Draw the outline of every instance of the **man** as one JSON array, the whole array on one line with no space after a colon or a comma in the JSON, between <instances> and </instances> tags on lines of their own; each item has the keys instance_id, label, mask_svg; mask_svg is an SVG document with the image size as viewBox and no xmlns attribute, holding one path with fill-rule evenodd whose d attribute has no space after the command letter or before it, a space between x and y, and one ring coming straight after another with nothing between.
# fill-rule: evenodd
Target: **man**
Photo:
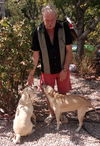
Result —
<instances>
[{"instance_id":1,"label":"man","mask_svg":"<svg viewBox=\"0 0 100 146\"><path fill-rule=\"evenodd\" d=\"M70 90L71 88L70 78L69 69L69 64L71 63L72 59L72 45L71 47L72 42L72 38L70 30L67 24L63 24L63 23L57 21L57 15L54 7L48 5L42 9L43 22L35 31L33 35L32 47L33 53L33 57L34 69L29 73L28 80L28 84L30 85L34 84L33 83L34 78L33 78L40 56L41 62L41 72L40 87L42 83L48 84L54 88L55 84L55 81L57 84L58 92L64 94ZM53 113L53 112L51 108L49 117L51 120Z\"/></svg>"}]
</instances>

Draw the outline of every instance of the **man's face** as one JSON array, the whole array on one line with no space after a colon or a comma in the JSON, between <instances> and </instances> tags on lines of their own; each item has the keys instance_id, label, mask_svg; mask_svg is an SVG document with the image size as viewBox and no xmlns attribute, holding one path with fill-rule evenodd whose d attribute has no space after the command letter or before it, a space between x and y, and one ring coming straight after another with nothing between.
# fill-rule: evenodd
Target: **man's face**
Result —
<instances>
[{"instance_id":1,"label":"man's face","mask_svg":"<svg viewBox=\"0 0 100 146\"><path fill-rule=\"evenodd\" d=\"M56 14L52 12L51 13L45 12L43 16L44 26L45 24L46 29L53 29L55 27L56 21Z\"/></svg>"}]
</instances>

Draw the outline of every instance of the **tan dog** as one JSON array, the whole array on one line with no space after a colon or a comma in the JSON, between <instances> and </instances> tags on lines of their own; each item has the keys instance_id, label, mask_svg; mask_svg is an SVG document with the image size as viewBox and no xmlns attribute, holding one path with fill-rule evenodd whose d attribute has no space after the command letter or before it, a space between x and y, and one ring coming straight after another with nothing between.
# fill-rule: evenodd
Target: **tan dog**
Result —
<instances>
[{"instance_id":1,"label":"tan dog","mask_svg":"<svg viewBox=\"0 0 100 146\"><path fill-rule=\"evenodd\" d=\"M36 118L33 112L32 100L34 100L34 90L30 87L26 87L22 92L21 98L20 98L16 112L14 121L13 122L13 128L15 135L14 139L13 137L13 141L14 143L18 143L20 142L20 138L21 136L25 136L32 133L32 129L34 125L32 124L31 119L33 117L36 123Z\"/></svg>"},{"instance_id":2,"label":"tan dog","mask_svg":"<svg viewBox=\"0 0 100 146\"><path fill-rule=\"evenodd\" d=\"M93 107L92 108L94 107L92 106L90 101L81 96L77 95L66 95L60 94L54 91L54 90L51 86L47 85L46 87L46 85L42 85L43 90L47 97L50 103L51 108L53 109L56 117L57 125L57 130L59 129L60 123L60 117L63 112L76 111L77 111L79 123L79 127L76 130L77 133L81 128L83 124L83 119L85 115L85 114L89 109L89 107Z\"/></svg>"}]
</instances>

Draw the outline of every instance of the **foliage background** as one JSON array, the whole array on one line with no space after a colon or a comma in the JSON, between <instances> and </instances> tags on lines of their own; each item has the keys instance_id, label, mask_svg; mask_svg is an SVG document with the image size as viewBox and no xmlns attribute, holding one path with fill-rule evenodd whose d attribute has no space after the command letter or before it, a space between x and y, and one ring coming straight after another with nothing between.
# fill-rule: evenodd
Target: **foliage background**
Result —
<instances>
[{"instance_id":1,"label":"foliage background","mask_svg":"<svg viewBox=\"0 0 100 146\"><path fill-rule=\"evenodd\" d=\"M53 3L56 5L58 14L58 19L63 20L64 20L66 15L72 19L73 23L73 24L77 31L78 37L79 38L85 31L90 30L90 23L91 23L98 19L98 15L100 11L99 6L100 8L100 4L97 0L90 2L92 1L80 0L51 0L53 1L47 0L7 0L5 4L7 17L0 20L0 96L1 94L0 101L0 108L4 110L5 113L11 113L11 111L15 111L19 98L19 94L18 92L20 87L24 88L25 82L26 84L28 74L31 68L33 67L32 62L32 58L31 43L32 35L31 35L35 28L35 27L41 23L41 8L49 2L49 3ZM91 44L95 46L100 42L100 21L84 38L78 40L84 46L85 43ZM80 20L77 14L76 5L79 12L80 12L84 10L85 7L86 9L81 17L82 17L82 22L80 22ZM81 71L82 69L82 64L84 69L84 63L81 62ZM85 63L86 72L88 72L87 68ZM79 50L83 47L79 46ZM87 66L90 66L92 62L88 62L91 63ZM80 34L80 27L82 31Z\"/></svg>"}]
</instances>

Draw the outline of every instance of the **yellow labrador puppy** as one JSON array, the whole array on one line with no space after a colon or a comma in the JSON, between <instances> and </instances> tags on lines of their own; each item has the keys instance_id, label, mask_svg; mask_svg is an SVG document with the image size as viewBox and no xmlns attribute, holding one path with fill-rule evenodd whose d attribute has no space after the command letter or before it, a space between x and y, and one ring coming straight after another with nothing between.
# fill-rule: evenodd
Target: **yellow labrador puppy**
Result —
<instances>
[{"instance_id":1,"label":"yellow labrador puppy","mask_svg":"<svg viewBox=\"0 0 100 146\"><path fill-rule=\"evenodd\" d=\"M83 124L83 119L85 115L85 114L89 109L91 106L93 109L93 106L92 106L90 101L79 95L66 95L60 94L54 91L54 90L51 86L47 85L42 85L43 90L48 99L50 103L51 108L53 109L56 117L57 125L57 130L59 129L60 123L60 119L61 113L71 111L77 111L79 123L78 129L77 127L76 132L78 132L81 128Z\"/></svg>"},{"instance_id":2,"label":"yellow labrador puppy","mask_svg":"<svg viewBox=\"0 0 100 146\"><path fill-rule=\"evenodd\" d=\"M18 143L20 142L20 138L21 136L25 136L31 134L33 132L32 129L34 125L32 124L31 119L33 117L36 123L36 118L33 112L32 100L34 100L34 89L31 88L31 87L27 87L22 91L21 95L22 94L18 104L17 110L16 108L15 118L13 122L13 128L15 135L14 139L13 137L13 141L14 143Z\"/></svg>"}]
</instances>

